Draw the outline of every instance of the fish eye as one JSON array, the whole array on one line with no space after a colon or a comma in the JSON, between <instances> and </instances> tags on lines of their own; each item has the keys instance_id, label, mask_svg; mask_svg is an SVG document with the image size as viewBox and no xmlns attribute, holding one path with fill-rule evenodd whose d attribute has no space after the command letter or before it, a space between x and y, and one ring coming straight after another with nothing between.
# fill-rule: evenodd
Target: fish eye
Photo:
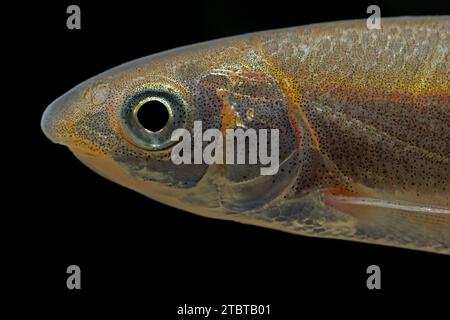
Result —
<instances>
[{"instance_id":1,"label":"fish eye","mask_svg":"<svg viewBox=\"0 0 450 320\"><path fill-rule=\"evenodd\" d=\"M180 128L184 128L186 124L187 105L186 102L176 90L161 85L143 88L131 94L126 98L122 107L121 116L121 125L124 131L131 142L139 147L150 150L162 150L177 142L170 139L173 131Z\"/></svg>"},{"instance_id":2,"label":"fish eye","mask_svg":"<svg viewBox=\"0 0 450 320\"><path fill-rule=\"evenodd\" d=\"M137 118L140 124L146 129L152 132L157 132L164 128L167 123L169 119L169 110L170 110L164 101L157 100L150 98L143 100L138 107L137 114Z\"/></svg>"}]
</instances>

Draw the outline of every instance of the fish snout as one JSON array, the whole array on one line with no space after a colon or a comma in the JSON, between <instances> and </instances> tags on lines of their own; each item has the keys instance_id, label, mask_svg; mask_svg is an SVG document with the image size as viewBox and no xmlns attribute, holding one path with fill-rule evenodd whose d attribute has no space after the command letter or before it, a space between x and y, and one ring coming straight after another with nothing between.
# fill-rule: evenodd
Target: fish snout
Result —
<instances>
[{"instance_id":1,"label":"fish snout","mask_svg":"<svg viewBox=\"0 0 450 320\"><path fill-rule=\"evenodd\" d=\"M61 110L60 104L57 99L48 106L45 110L42 116L41 121L41 128L47 138L53 142L58 144L61 139L59 126L60 127L61 116L59 115Z\"/></svg>"},{"instance_id":2,"label":"fish snout","mask_svg":"<svg viewBox=\"0 0 450 320\"><path fill-rule=\"evenodd\" d=\"M110 90L107 84L90 82L83 83L69 91L54 101L46 108L41 119L41 129L50 141L69 147L70 150L74 151L102 157L119 143L120 138L113 125L118 121L109 116L116 111L115 105L107 101Z\"/></svg>"},{"instance_id":3,"label":"fish snout","mask_svg":"<svg viewBox=\"0 0 450 320\"><path fill-rule=\"evenodd\" d=\"M47 138L53 142L59 144L68 145L73 137L73 125L81 115L82 111L80 97L80 89L75 88L58 98L48 105L43 114L41 120L41 128Z\"/></svg>"}]
</instances>

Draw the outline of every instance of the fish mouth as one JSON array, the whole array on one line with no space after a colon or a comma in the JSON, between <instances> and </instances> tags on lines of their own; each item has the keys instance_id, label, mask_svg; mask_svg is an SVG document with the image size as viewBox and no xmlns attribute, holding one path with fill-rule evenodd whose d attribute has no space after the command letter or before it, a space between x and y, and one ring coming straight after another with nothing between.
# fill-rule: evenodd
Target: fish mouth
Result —
<instances>
[{"instance_id":1,"label":"fish mouth","mask_svg":"<svg viewBox=\"0 0 450 320\"><path fill-rule=\"evenodd\" d=\"M105 178L112 180L110 176L104 168L106 163L105 158L100 157L96 154L91 153L85 150L80 149L75 147L67 147L79 161L87 167L96 173Z\"/></svg>"}]
</instances>

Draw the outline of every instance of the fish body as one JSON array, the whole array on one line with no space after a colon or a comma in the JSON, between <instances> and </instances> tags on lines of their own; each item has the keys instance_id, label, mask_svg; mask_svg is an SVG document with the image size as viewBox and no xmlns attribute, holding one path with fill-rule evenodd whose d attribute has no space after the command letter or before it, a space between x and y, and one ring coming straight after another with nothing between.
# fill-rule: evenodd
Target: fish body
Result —
<instances>
[{"instance_id":1,"label":"fish body","mask_svg":"<svg viewBox=\"0 0 450 320\"><path fill-rule=\"evenodd\" d=\"M85 81L52 103L44 113L41 124L44 132L52 141L65 145L86 165L106 178L170 206L204 216L252 224L302 235L351 240L449 254L450 249L450 17L382 18L382 30L368 30L365 20L335 22L261 32L203 43L149 56L124 64ZM170 156L178 143L170 138L175 129L185 129L192 133L195 121L201 121L203 130L217 129L223 132L232 128L279 129L279 168L275 175L261 175L261 164L238 164L219 163L175 164ZM136 116L140 106L149 101L160 101L169 111L167 124L157 131L146 130Z\"/></svg>"}]
</instances>

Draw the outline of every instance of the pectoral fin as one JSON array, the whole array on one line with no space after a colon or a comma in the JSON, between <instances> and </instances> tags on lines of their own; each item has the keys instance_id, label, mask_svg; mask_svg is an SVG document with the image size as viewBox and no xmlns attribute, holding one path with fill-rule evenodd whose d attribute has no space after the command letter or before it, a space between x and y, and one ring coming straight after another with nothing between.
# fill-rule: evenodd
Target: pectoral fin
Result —
<instances>
[{"instance_id":1,"label":"pectoral fin","mask_svg":"<svg viewBox=\"0 0 450 320\"><path fill-rule=\"evenodd\" d=\"M355 236L363 240L378 242L385 242L387 244L411 247L424 250L450 254L450 208L442 207L426 204L403 201L379 199L375 198L346 195L325 194L323 200L326 205L339 211L355 217L358 222L356 226L356 232Z\"/></svg>"}]
</instances>

